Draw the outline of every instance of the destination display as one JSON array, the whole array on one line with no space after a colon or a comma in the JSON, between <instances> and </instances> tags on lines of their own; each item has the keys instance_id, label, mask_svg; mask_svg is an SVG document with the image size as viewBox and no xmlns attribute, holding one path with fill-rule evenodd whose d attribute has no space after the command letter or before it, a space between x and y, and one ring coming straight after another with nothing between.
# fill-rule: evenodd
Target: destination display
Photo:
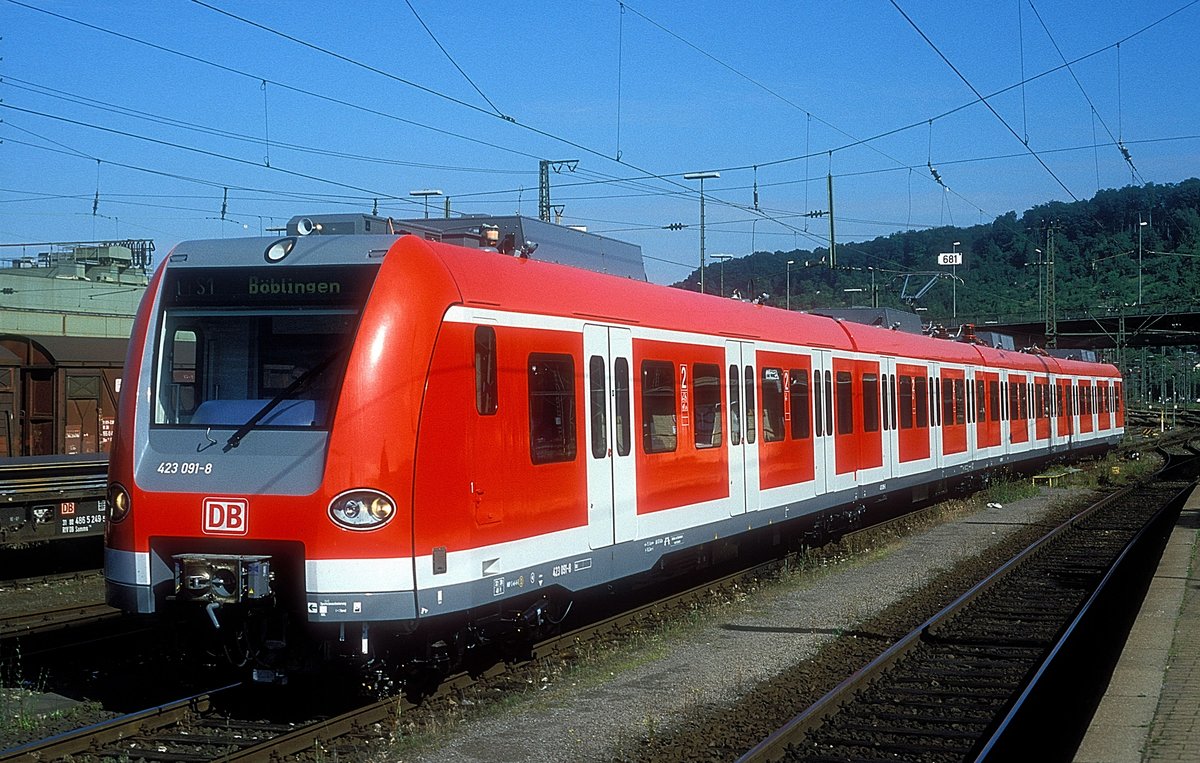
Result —
<instances>
[{"instance_id":1,"label":"destination display","mask_svg":"<svg viewBox=\"0 0 1200 763\"><path fill-rule=\"evenodd\" d=\"M163 297L165 307L216 306L303 306L360 305L365 301L378 269L377 265L296 266L284 270L268 267L238 268L181 268L167 271Z\"/></svg>"}]
</instances>

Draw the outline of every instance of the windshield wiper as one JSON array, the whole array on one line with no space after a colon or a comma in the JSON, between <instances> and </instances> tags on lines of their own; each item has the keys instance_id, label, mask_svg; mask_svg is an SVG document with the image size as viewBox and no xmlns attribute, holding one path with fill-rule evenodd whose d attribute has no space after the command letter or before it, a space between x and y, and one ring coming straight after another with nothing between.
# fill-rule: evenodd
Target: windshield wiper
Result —
<instances>
[{"instance_id":1,"label":"windshield wiper","mask_svg":"<svg viewBox=\"0 0 1200 763\"><path fill-rule=\"evenodd\" d=\"M230 436L223 448L223 452L227 452L234 448L238 447L242 439L250 432L257 427L262 420L282 402L306 390L316 378L340 356L345 353L345 349L340 349L296 378L284 389L268 402Z\"/></svg>"}]
</instances>

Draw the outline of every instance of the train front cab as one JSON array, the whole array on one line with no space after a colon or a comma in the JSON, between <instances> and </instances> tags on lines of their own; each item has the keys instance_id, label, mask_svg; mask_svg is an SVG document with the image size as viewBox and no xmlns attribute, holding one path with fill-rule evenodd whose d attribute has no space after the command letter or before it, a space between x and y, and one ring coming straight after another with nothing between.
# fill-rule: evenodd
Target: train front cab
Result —
<instances>
[{"instance_id":1,"label":"train front cab","mask_svg":"<svg viewBox=\"0 0 1200 763\"><path fill-rule=\"evenodd\" d=\"M412 561L411 477L425 372L441 314L458 293L426 245L409 236L314 236L184 242L164 261L139 309L110 473L111 490L122 497L106 532L106 579L109 602L127 611L147 613L169 609L220 626L251 611L336 634L349 623L365 627L374 622L408 623L417 620Z\"/></svg>"}]
</instances>

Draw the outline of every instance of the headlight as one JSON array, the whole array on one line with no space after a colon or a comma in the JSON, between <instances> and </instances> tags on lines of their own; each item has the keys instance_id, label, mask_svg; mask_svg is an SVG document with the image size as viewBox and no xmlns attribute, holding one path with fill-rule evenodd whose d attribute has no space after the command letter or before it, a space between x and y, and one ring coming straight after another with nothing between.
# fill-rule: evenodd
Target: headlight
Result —
<instances>
[{"instance_id":1,"label":"headlight","mask_svg":"<svg viewBox=\"0 0 1200 763\"><path fill-rule=\"evenodd\" d=\"M113 523L117 523L123 520L129 513L131 506L131 499L129 494L123 487L116 483L109 484L107 493L109 512L109 521Z\"/></svg>"},{"instance_id":2,"label":"headlight","mask_svg":"<svg viewBox=\"0 0 1200 763\"><path fill-rule=\"evenodd\" d=\"M351 530L374 530L388 522L395 513L395 504L388 496L378 491L366 489L346 491L332 500L329 507L329 515L336 524Z\"/></svg>"}]
</instances>

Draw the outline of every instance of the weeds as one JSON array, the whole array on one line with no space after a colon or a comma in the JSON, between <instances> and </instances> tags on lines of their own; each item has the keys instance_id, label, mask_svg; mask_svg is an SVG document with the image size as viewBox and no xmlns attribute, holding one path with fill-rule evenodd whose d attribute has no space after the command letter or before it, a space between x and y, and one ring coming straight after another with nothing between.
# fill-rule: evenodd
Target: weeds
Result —
<instances>
[{"instance_id":1,"label":"weeds","mask_svg":"<svg viewBox=\"0 0 1200 763\"><path fill-rule=\"evenodd\" d=\"M1011 473L1005 472L997 479L991 480L987 488L979 494L981 503L998 503L1002 505L1011 503L1038 495L1040 490L1031 480L1014 477Z\"/></svg>"}]
</instances>

